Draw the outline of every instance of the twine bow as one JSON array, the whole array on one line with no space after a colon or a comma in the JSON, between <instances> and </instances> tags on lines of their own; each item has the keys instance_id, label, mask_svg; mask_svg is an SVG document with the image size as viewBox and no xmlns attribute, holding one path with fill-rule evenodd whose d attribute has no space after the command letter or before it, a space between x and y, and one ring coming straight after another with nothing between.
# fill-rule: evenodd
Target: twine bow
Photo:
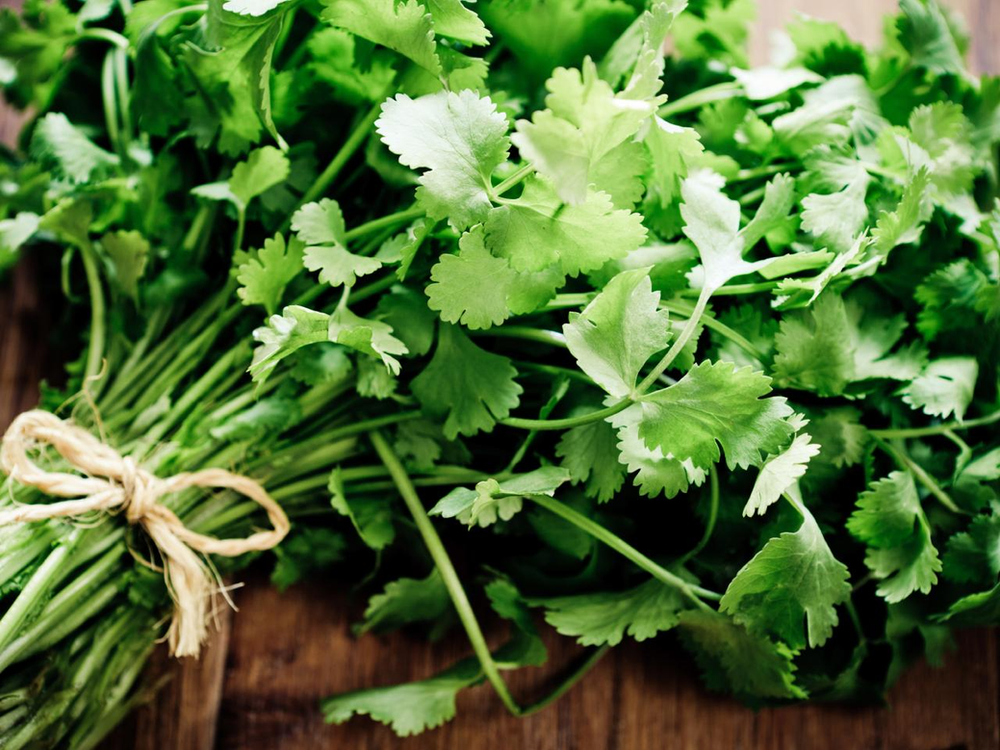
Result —
<instances>
[{"instance_id":1,"label":"twine bow","mask_svg":"<svg viewBox=\"0 0 1000 750\"><path fill-rule=\"evenodd\" d=\"M38 521L60 517L77 517L92 511L124 510L129 524L140 524L162 554L164 578L175 606L167 637L173 656L197 656L207 634L209 611L214 592L212 571L198 553L232 557L277 546L290 529L286 514L259 483L247 477L216 468L181 474L162 479L139 467L131 458L125 457L84 430L42 410L34 410L18 415L6 432L0 452L0 468L14 480L35 487L47 495L75 499L36 505L25 505L0 512L0 525ZM161 497L193 487L231 489L257 502L267 513L274 530L257 532L243 539L222 539L191 532L171 510L160 503ZM84 475L43 470L28 457L28 450L39 444L48 444Z\"/></svg>"}]
</instances>

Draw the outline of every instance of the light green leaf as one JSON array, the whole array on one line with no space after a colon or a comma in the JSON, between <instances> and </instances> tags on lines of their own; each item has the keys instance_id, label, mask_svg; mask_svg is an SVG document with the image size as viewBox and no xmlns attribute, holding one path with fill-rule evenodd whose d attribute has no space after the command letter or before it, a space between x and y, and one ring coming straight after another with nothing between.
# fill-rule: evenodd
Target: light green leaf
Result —
<instances>
[{"instance_id":1,"label":"light green leaf","mask_svg":"<svg viewBox=\"0 0 1000 750\"><path fill-rule=\"evenodd\" d=\"M475 12L464 6L460 0L426 0L426 4L433 20L434 33L474 45L486 45L491 35L489 31Z\"/></svg>"},{"instance_id":2,"label":"light green leaf","mask_svg":"<svg viewBox=\"0 0 1000 750\"><path fill-rule=\"evenodd\" d=\"M512 267L519 271L541 271L556 267L564 274L572 276L598 269L610 260L622 258L642 244L647 234L640 216L625 210L615 210L609 197L605 193L589 192L585 202L579 205L563 205L550 184L537 177L526 181L522 196L488 212L485 225L487 247L497 256L509 259Z\"/></svg>"},{"instance_id":3,"label":"light green leaf","mask_svg":"<svg viewBox=\"0 0 1000 750\"><path fill-rule=\"evenodd\" d=\"M399 375L400 363L393 355L402 355L407 353L407 348L401 341L393 336L391 326L381 321L359 317L345 307L340 307L329 318L328 331L329 340L344 345L380 360L393 375Z\"/></svg>"},{"instance_id":4,"label":"light green leaf","mask_svg":"<svg viewBox=\"0 0 1000 750\"><path fill-rule=\"evenodd\" d=\"M778 452L791 436L794 428L785 420L793 413L783 397L762 398L771 391L770 378L747 367L738 369L730 363L706 361L696 365L675 385L646 395L639 403L642 413L638 434L649 449L657 448L679 460L691 459L696 467L704 468L719 460L721 445L730 469L761 463L762 454ZM613 425L622 426L615 416L611 418Z\"/></svg>"},{"instance_id":5,"label":"light green leaf","mask_svg":"<svg viewBox=\"0 0 1000 750\"><path fill-rule=\"evenodd\" d=\"M301 242L293 238L286 244L284 236L279 233L272 238L265 240L264 245L256 254L252 254L237 269L237 280L241 285L237 293L245 305L258 304L263 305L269 314L273 314L281 302L286 287L302 270L303 247Z\"/></svg>"},{"instance_id":6,"label":"light green leaf","mask_svg":"<svg viewBox=\"0 0 1000 750\"><path fill-rule=\"evenodd\" d=\"M820 452L820 446L812 443L810 434L803 433L797 436L789 447L780 453L768 457L760 471L743 512L743 516L752 516L756 513L761 515L805 474L810 460Z\"/></svg>"},{"instance_id":7,"label":"light green leaf","mask_svg":"<svg viewBox=\"0 0 1000 750\"><path fill-rule=\"evenodd\" d=\"M491 206L491 174L507 157L509 145L507 121L488 97L480 97L473 91L465 90L459 93L442 92L413 99L402 93L384 103L376 127L385 145L399 157L402 164L415 169L428 169L419 177L418 199L433 219L448 218L455 228L461 230L484 219Z\"/></svg>"},{"instance_id":8,"label":"light green leaf","mask_svg":"<svg viewBox=\"0 0 1000 750\"><path fill-rule=\"evenodd\" d=\"M445 518L455 518L469 526L487 527L495 523L498 519L506 521L522 510L522 501L524 497L543 496L552 497L559 486L570 480L570 473L562 467L546 466L531 472L512 476L501 481L491 478L477 483L475 491L462 488L455 488L443 498L429 511L429 515L439 515Z\"/></svg>"},{"instance_id":9,"label":"light green leaf","mask_svg":"<svg viewBox=\"0 0 1000 750\"><path fill-rule=\"evenodd\" d=\"M441 63L436 50L432 16L425 7L415 0L405 0L401 3L394 0L323 0L326 7L322 15L323 20L365 39L393 50L408 58L436 77L442 73Z\"/></svg>"},{"instance_id":10,"label":"light green leaf","mask_svg":"<svg viewBox=\"0 0 1000 750\"><path fill-rule=\"evenodd\" d=\"M119 163L119 157L97 146L80 130L71 123L64 114L49 112L37 122L33 132L30 147L33 156L44 164L51 164L57 173L74 182L81 183L89 182L93 174L103 172Z\"/></svg>"},{"instance_id":11,"label":"light green leaf","mask_svg":"<svg viewBox=\"0 0 1000 750\"><path fill-rule=\"evenodd\" d=\"M620 460L630 474L634 474L633 483L639 489L641 494L652 498L664 494L668 499L687 491L690 485L702 485L707 475L704 470L695 466L690 458L682 461L666 456L661 448L649 448L639 435L642 412L638 405L632 405L615 418L617 429L617 448L620 453Z\"/></svg>"},{"instance_id":12,"label":"light green leaf","mask_svg":"<svg viewBox=\"0 0 1000 750\"><path fill-rule=\"evenodd\" d=\"M617 398L632 395L641 368L652 355L665 348L671 336L668 312L658 309L660 294L652 291L648 268L618 273L580 313L570 313L569 321L562 329L569 349L580 368L608 393Z\"/></svg>"},{"instance_id":13,"label":"light green leaf","mask_svg":"<svg viewBox=\"0 0 1000 750\"><path fill-rule=\"evenodd\" d=\"M138 299L138 281L143 276L151 248L149 242L137 231L121 231L105 234L101 239L101 245L110 258L114 268L115 279L122 292L134 301Z\"/></svg>"},{"instance_id":14,"label":"light green leaf","mask_svg":"<svg viewBox=\"0 0 1000 750\"><path fill-rule=\"evenodd\" d=\"M921 409L929 415L945 418L952 414L960 421L964 418L964 414L972 399L978 373L978 363L974 357L949 357L931 361L920 375L900 391L904 402L916 409Z\"/></svg>"},{"instance_id":15,"label":"light green leaf","mask_svg":"<svg viewBox=\"0 0 1000 750\"><path fill-rule=\"evenodd\" d=\"M328 340L329 315L300 306L289 306L284 308L281 314L269 316L266 326L253 330L253 337L258 343L248 370L255 382L262 383L274 369L280 361L304 346Z\"/></svg>"}]
</instances>

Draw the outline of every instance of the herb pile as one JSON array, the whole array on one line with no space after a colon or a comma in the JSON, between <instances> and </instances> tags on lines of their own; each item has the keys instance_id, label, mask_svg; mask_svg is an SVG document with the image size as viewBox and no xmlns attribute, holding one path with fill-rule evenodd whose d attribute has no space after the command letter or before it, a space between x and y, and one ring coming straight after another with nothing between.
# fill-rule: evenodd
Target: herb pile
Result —
<instances>
[{"instance_id":1,"label":"herb pile","mask_svg":"<svg viewBox=\"0 0 1000 750\"><path fill-rule=\"evenodd\" d=\"M64 389L46 395L49 409L73 399L73 417L158 474L229 464L260 478L293 517L293 534L277 552L276 585L328 567L349 586L357 570L372 593L357 632L422 627L431 638L467 636L473 655L444 672L408 686L369 686L322 702L330 722L365 713L406 736L452 719L458 691L486 680L513 714L546 706L625 636L641 641L671 630L694 656L707 685L755 705L802 700L877 700L913 658L942 659L952 628L1000 620L1000 397L1000 210L997 203L1000 80L970 75L962 59L969 43L960 22L931 0L902 0L879 51L866 51L834 24L803 18L792 23L770 66L750 68L744 48L754 9L749 0L635 3L618 0L434 0L215 0L196 6L172 0L88 0L80 7L28 0L22 13L0 15L0 74L8 100L37 112L0 171L0 263L58 250L71 307L62 333L85 341ZM145 694L136 683L170 600L161 577L134 560L156 555L134 530L114 518L95 525L58 522L4 528L0 571L0 736L4 747L91 747ZM538 617L589 649L556 691L531 706L518 705L502 673L546 662ZM208 500L194 493L169 500L192 529L227 535L261 522L254 506L224 492ZM508 620L509 641L489 647L479 622ZM9 480L3 502L45 502Z\"/></svg>"}]
</instances>

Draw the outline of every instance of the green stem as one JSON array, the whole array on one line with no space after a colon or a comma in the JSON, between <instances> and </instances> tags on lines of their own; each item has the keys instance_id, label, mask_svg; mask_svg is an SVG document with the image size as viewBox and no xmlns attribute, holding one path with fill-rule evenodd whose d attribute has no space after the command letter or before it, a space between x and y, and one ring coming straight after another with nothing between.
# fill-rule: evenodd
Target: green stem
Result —
<instances>
[{"instance_id":1,"label":"green stem","mask_svg":"<svg viewBox=\"0 0 1000 750\"><path fill-rule=\"evenodd\" d=\"M424 210L415 206L410 208L381 217L362 224L346 232L344 239L348 242L371 233L383 230L383 229L414 221L425 216Z\"/></svg>"},{"instance_id":2,"label":"green stem","mask_svg":"<svg viewBox=\"0 0 1000 750\"><path fill-rule=\"evenodd\" d=\"M316 179L303 196L299 205L303 205L314 201L323 195L350 159L368 136L381 111L381 102L373 106L370 110L352 131L324 170Z\"/></svg>"},{"instance_id":3,"label":"green stem","mask_svg":"<svg viewBox=\"0 0 1000 750\"><path fill-rule=\"evenodd\" d=\"M523 165L493 188L493 197L496 198L502 195L531 175L535 171L533 165L529 163Z\"/></svg>"},{"instance_id":4,"label":"green stem","mask_svg":"<svg viewBox=\"0 0 1000 750\"><path fill-rule=\"evenodd\" d=\"M760 349L741 334L707 313L703 312L701 318L703 324L708 328L727 338L749 354L762 362L766 361L768 355ZM672 300L667 302L661 302L660 306L668 311L682 315L690 319L694 312L694 307L678 300Z\"/></svg>"},{"instance_id":5,"label":"green stem","mask_svg":"<svg viewBox=\"0 0 1000 750\"><path fill-rule=\"evenodd\" d=\"M707 87L668 103L659 108L658 115L664 119L699 108L707 104L744 95L742 88L736 81L721 83Z\"/></svg>"},{"instance_id":6,"label":"green stem","mask_svg":"<svg viewBox=\"0 0 1000 750\"><path fill-rule=\"evenodd\" d=\"M600 421L619 413L634 403L631 399L626 398L606 408L593 412L575 417L550 420L511 418L499 420L500 424L509 427L531 430L564 430Z\"/></svg>"},{"instance_id":7,"label":"green stem","mask_svg":"<svg viewBox=\"0 0 1000 750\"><path fill-rule=\"evenodd\" d=\"M772 175L795 168L795 164L785 163L780 164L773 164L744 169L739 170L735 176L727 180L727 184L751 180Z\"/></svg>"},{"instance_id":8,"label":"green stem","mask_svg":"<svg viewBox=\"0 0 1000 750\"><path fill-rule=\"evenodd\" d=\"M902 468L907 469L920 481L931 494L935 497L949 510L958 514L967 515L967 512L960 508L930 475L920 466L909 457L906 453L879 437L873 436L875 443L885 452L893 458Z\"/></svg>"},{"instance_id":9,"label":"green stem","mask_svg":"<svg viewBox=\"0 0 1000 750\"><path fill-rule=\"evenodd\" d=\"M243 239L245 231L246 219L246 208L241 205L237 205L237 226L233 242L233 253L236 254L242 249Z\"/></svg>"},{"instance_id":10,"label":"green stem","mask_svg":"<svg viewBox=\"0 0 1000 750\"><path fill-rule=\"evenodd\" d=\"M721 287L713 292L713 296L731 296L746 295L772 291L776 287L779 282L771 281L765 282L729 285ZM686 290L681 293L693 296L694 290Z\"/></svg>"},{"instance_id":11,"label":"green stem","mask_svg":"<svg viewBox=\"0 0 1000 750\"><path fill-rule=\"evenodd\" d=\"M712 292L705 288L701 293L693 310L684 328L665 355L652 371L641 381L636 390L640 394L644 393L664 372L680 353L696 330Z\"/></svg>"},{"instance_id":12,"label":"green stem","mask_svg":"<svg viewBox=\"0 0 1000 750\"><path fill-rule=\"evenodd\" d=\"M543 310L548 311L584 307L596 296L592 293L565 293L563 294L558 294L546 304Z\"/></svg>"},{"instance_id":13,"label":"green stem","mask_svg":"<svg viewBox=\"0 0 1000 750\"><path fill-rule=\"evenodd\" d=\"M128 149L132 134L132 122L129 102L128 79L128 55L126 49L119 47L113 51L115 72L114 78L118 101L122 127L122 144L124 151L124 156L128 158ZM128 0L119 0L123 2Z\"/></svg>"},{"instance_id":14,"label":"green stem","mask_svg":"<svg viewBox=\"0 0 1000 750\"><path fill-rule=\"evenodd\" d=\"M96 41L104 41L123 49L127 49L130 45L128 38L116 32L109 29L97 27L93 27L80 32L75 38L74 42L91 40Z\"/></svg>"},{"instance_id":15,"label":"green stem","mask_svg":"<svg viewBox=\"0 0 1000 750\"><path fill-rule=\"evenodd\" d=\"M324 433L324 439L331 442L396 424L421 418L423 416L421 410L391 414L360 421Z\"/></svg>"},{"instance_id":16,"label":"green stem","mask_svg":"<svg viewBox=\"0 0 1000 750\"><path fill-rule=\"evenodd\" d=\"M694 548L677 560L676 564L681 565L693 558L702 551L709 541L713 533L717 521L720 501L720 494L718 474L714 465L709 468L710 484L710 502L709 515L703 535Z\"/></svg>"},{"instance_id":17,"label":"green stem","mask_svg":"<svg viewBox=\"0 0 1000 750\"><path fill-rule=\"evenodd\" d=\"M497 667L461 582L438 534L429 518L405 469L384 437L377 431L372 431L369 436L373 446L395 482L398 491L404 501L443 580L484 673L509 711L518 716L521 710L514 700Z\"/></svg>"},{"instance_id":18,"label":"green stem","mask_svg":"<svg viewBox=\"0 0 1000 750\"><path fill-rule=\"evenodd\" d=\"M91 314L90 334L87 358L84 374L84 384L89 385L95 382L103 367L103 358L106 334L105 323L105 297L98 269L96 255L92 245L88 243L80 248L80 253L84 268L89 291Z\"/></svg>"},{"instance_id":19,"label":"green stem","mask_svg":"<svg viewBox=\"0 0 1000 750\"><path fill-rule=\"evenodd\" d=\"M115 49L111 49L106 53L101 72L101 86L103 110L108 137L114 151L118 154L119 158L124 159L125 155L120 135L117 108L117 94L114 82L114 59Z\"/></svg>"},{"instance_id":20,"label":"green stem","mask_svg":"<svg viewBox=\"0 0 1000 750\"><path fill-rule=\"evenodd\" d=\"M710 610L701 597L721 600L721 595L691 584L662 567L601 525L559 501L542 495L530 497L533 501L587 533L617 552L663 583L674 588L700 608Z\"/></svg>"},{"instance_id":21,"label":"green stem","mask_svg":"<svg viewBox=\"0 0 1000 750\"><path fill-rule=\"evenodd\" d=\"M522 339L555 346L562 348L567 348L565 337L559 332L533 328L525 326L502 326L480 331L470 331L475 336L485 336Z\"/></svg>"},{"instance_id":22,"label":"green stem","mask_svg":"<svg viewBox=\"0 0 1000 750\"><path fill-rule=\"evenodd\" d=\"M520 715L527 716L538 712L555 702L567 692L606 655L610 647L603 645L589 653L585 659L563 679L559 683L552 691L537 701L523 708Z\"/></svg>"},{"instance_id":23,"label":"green stem","mask_svg":"<svg viewBox=\"0 0 1000 750\"><path fill-rule=\"evenodd\" d=\"M915 438L941 435L948 431L959 431L989 425L1000 421L1000 410L982 417L961 422L952 422L934 426L919 428L885 429L868 430L869 434L875 437L887 439L908 438Z\"/></svg>"}]
</instances>

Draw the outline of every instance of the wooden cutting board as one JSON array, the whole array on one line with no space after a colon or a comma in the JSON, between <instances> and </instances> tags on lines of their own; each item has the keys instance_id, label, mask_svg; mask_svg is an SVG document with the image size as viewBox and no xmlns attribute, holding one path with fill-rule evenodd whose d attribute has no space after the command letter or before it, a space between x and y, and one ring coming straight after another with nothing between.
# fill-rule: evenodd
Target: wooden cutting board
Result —
<instances>
[{"instance_id":1,"label":"wooden cutting board","mask_svg":"<svg viewBox=\"0 0 1000 750\"><path fill-rule=\"evenodd\" d=\"M139 709L105 744L105 750L298 750L386 748L461 750L621 748L625 750L766 748L770 750L876 750L996 750L1000 745L1000 636L994 631L976 630L959 633L958 647L940 670L922 664L905 675L890 694L888 707L802 706L753 712L729 699L708 694L697 681L691 659L666 639L618 647L557 705L522 721L507 716L487 685L461 695L458 718L448 726L402 743L387 729L360 718L342 727L325 726L317 710L318 699L334 692L425 677L468 652L461 634L433 647L404 634L354 639L348 629L363 607L343 594L345 586L336 580L310 582L280 594L270 588L261 573L251 572L247 586L234 593L240 612L226 617L200 661L171 662L160 652L149 669L152 674L169 673L173 679L148 706ZM46 368L45 331L49 323L35 284L36 267L28 258L0 287L0 428L37 401L37 382ZM878 42L883 14L892 11L894 0L758 0L759 16L752 47L756 63L767 60L767 32L780 27L797 11L842 23L852 35L868 43ZM1000 0L951 0L948 4L964 13L973 35L972 62L976 70L1000 73ZM515 695L528 700L580 652L568 639L548 637L552 663L544 669L519 672L511 682ZM19 121L0 110L0 138L10 143Z\"/></svg>"}]
</instances>

